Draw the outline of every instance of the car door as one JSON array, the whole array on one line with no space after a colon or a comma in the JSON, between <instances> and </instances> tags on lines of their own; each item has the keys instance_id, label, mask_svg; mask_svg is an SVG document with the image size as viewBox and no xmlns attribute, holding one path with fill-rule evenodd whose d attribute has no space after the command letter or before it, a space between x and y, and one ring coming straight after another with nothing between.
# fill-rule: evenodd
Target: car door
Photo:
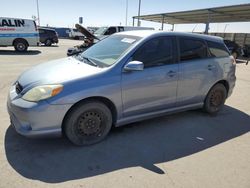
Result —
<instances>
[{"instance_id":1,"label":"car door","mask_svg":"<svg viewBox=\"0 0 250 188\"><path fill-rule=\"evenodd\" d=\"M40 29L39 28L39 32L40 42L43 43L46 41L47 36L45 35L47 35L45 31L46 30Z\"/></svg>"},{"instance_id":2,"label":"car door","mask_svg":"<svg viewBox=\"0 0 250 188\"><path fill-rule=\"evenodd\" d=\"M205 41L201 39L189 37L179 37L180 60L179 65L179 77L177 93L177 106L183 106L193 104L202 103L204 99L204 96L209 89L214 83L216 79L217 71L217 66L216 59L210 58L209 57L207 46Z\"/></svg>"},{"instance_id":3,"label":"car door","mask_svg":"<svg viewBox=\"0 0 250 188\"><path fill-rule=\"evenodd\" d=\"M131 61L140 61L144 63L144 70L138 71L122 72L122 83L121 85L122 89L123 111L123 116L126 117L160 110L170 108L175 106L176 100L176 95L178 76L178 64L176 64L176 58L175 51L176 53L175 37L159 37L150 40L140 47L131 57Z\"/></svg>"}]
</instances>

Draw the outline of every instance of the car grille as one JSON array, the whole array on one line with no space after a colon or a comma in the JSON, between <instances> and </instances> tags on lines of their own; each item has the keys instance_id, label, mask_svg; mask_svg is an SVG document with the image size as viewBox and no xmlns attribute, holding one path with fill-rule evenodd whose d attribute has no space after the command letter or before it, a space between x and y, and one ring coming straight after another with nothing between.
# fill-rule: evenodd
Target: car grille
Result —
<instances>
[{"instance_id":1,"label":"car grille","mask_svg":"<svg viewBox=\"0 0 250 188\"><path fill-rule=\"evenodd\" d=\"M22 92L23 88L18 81L15 86L16 92L18 94Z\"/></svg>"}]
</instances>

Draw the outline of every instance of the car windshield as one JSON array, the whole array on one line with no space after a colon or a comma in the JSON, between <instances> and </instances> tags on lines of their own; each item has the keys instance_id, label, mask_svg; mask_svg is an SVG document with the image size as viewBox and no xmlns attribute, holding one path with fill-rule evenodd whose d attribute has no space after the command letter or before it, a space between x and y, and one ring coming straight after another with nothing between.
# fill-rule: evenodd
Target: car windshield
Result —
<instances>
[{"instance_id":1,"label":"car windshield","mask_svg":"<svg viewBox=\"0 0 250 188\"><path fill-rule=\"evenodd\" d=\"M141 39L141 37L126 35L113 35L99 42L85 51L81 54L79 55L83 58L87 58L90 59L95 62L98 66L102 67L106 67L110 66L116 62L134 43Z\"/></svg>"},{"instance_id":2,"label":"car windshield","mask_svg":"<svg viewBox=\"0 0 250 188\"><path fill-rule=\"evenodd\" d=\"M108 28L109 27L101 27L95 31L94 34L95 35L103 35L106 31Z\"/></svg>"}]
</instances>

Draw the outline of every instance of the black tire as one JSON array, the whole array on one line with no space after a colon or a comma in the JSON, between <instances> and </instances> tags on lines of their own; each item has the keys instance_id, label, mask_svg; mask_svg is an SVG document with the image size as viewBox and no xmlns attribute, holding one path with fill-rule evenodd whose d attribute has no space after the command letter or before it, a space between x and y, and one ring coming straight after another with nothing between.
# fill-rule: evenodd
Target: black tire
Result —
<instances>
[{"instance_id":1,"label":"black tire","mask_svg":"<svg viewBox=\"0 0 250 188\"><path fill-rule=\"evenodd\" d=\"M212 115L214 115L218 113L223 107L226 99L227 97L227 91L224 85L219 83L212 87L208 93L204 102L204 108L203 106L204 111Z\"/></svg>"},{"instance_id":2,"label":"black tire","mask_svg":"<svg viewBox=\"0 0 250 188\"><path fill-rule=\"evenodd\" d=\"M45 46L51 46L52 44L52 40L51 39L47 39L45 42Z\"/></svg>"},{"instance_id":3,"label":"black tire","mask_svg":"<svg viewBox=\"0 0 250 188\"><path fill-rule=\"evenodd\" d=\"M26 41L24 40L16 40L14 43L14 47L16 51L21 52L26 52L28 48L28 45Z\"/></svg>"},{"instance_id":4,"label":"black tire","mask_svg":"<svg viewBox=\"0 0 250 188\"><path fill-rule=\"evenodd\" d=\"M89 145L97 143L101 141L106 137L110 130L112 126L112 115L110 110L104 103L93 101L82 103L72 109L66 117L64 124L64 130L65 134L70 141L76 145L82 146Z\"/></svg>"}]
</instances>

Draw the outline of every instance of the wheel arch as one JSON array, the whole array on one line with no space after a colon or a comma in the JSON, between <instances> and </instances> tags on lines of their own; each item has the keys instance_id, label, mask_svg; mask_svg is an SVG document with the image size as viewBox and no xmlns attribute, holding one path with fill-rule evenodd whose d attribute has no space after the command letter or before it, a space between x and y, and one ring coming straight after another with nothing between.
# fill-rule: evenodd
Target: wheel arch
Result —
<instances>
[{"instance_id":1,"label":"wheel arch","mask_svg":"<svg viewBox=\"0 0 250 188\"><path fill-rule=\"evenodd\" d=\"M24 42L28 45L26 46L29 46L29 44L27 40L23 38L17 38L13 40L12 44L14 47L15 42L20 41L26 41Z\"/></svg>"},{"instance_id":2,"label":"wheel arch","mask_svg":"<svg viewBox=\"0 0 250 188\"><path fill-rule=\"evenodd\" d=\"M65 121L69 113L76 107L80 105L82 105L87 102L94 101L100 102L104 104L110 109L112 116L112 126L114 126L116 122L117 118L117 109L113 102L109 99L105 97L99 96L94 96L92 97L88 97L81 100L72 105L68 111L66 113L63 119L62 124L62 132L64 135L64 131Z\"/></svg>"},{"instance_id":3,"label":"wheel arch","mask_svg":"<svg viewBox=\"0 0 250 188\"><path fill-rule=\"evenodd\" d=\"M206 97L210 91L215 85L220 83L221 84L225 86L227 93L228 96L229 89L229 85L228 81L224 80L220 80L218 81L213 85L212 85L208 91L207 90ZM205 98L204 101L206 98L205 96Z\"/></svg>"}]
</instances>

